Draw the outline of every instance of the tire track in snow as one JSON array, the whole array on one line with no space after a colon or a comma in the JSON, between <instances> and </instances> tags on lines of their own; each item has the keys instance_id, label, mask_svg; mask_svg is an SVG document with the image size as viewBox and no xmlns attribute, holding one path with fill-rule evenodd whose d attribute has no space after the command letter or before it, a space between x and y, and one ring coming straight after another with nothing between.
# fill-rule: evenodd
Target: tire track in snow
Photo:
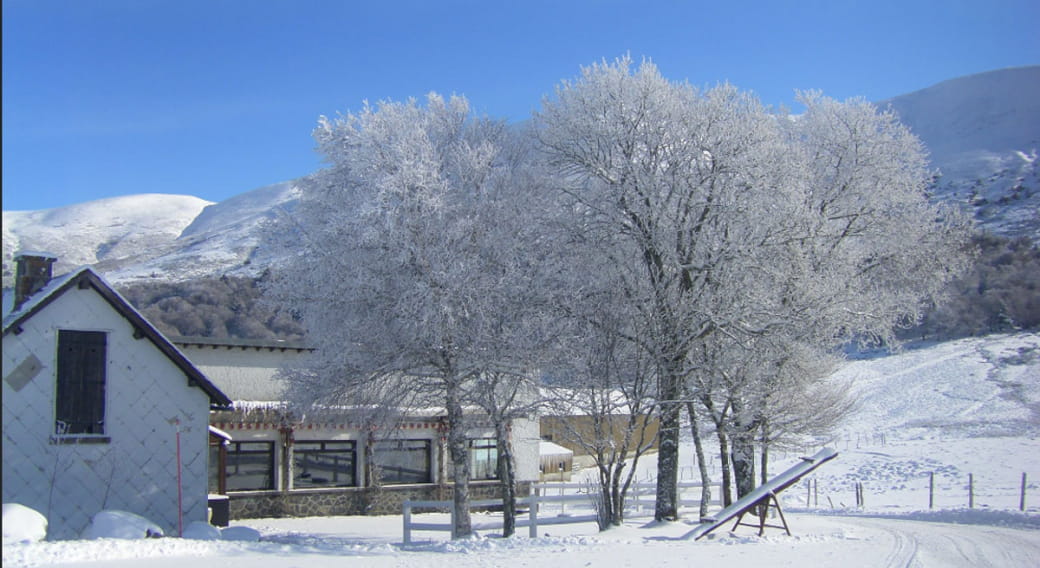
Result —
<instances>
[{"instance_id":1,"label":"tire track in snow","mask_svg":"<svg viewBox=\"0 0 1040 568\"><path fill-rule=\"evenodd\" d=\"M893 568L963 567L1034 567L1040 555L1040 531L976 525L963 525L887 519L846 517L842 520L850 524L880 531L886 536L881 544L889 548L883 565Z\"/></svg>"}]
</instances>

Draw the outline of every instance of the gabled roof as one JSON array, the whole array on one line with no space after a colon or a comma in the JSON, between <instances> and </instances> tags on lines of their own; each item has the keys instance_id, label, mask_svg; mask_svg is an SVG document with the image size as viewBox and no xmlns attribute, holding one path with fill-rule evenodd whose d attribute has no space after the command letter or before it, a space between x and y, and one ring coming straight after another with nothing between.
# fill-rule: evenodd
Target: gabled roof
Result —
<instances>
[{"instance_id":1,"label":"gabled roof","mask_svg":"<svg viewBox=\"0 0 1040 568\"><path fill-rule=\"evenodd\" d=\"M147 338L180 369L185 373L189 386L199 387L209 396L211 404L219 406L229 406L232 401L200 371L161 333L149 322L126 300L89 267L82 267L65 275L51 279L48 284L28 298L17 310L13 310L13 293L8 294L6 290L3 299L3 335L22 333L22 324L70 289L74 287L81 289L93 288L100 295L121 315L133 325L135 338Z\"/></svg>"}]
</instances>

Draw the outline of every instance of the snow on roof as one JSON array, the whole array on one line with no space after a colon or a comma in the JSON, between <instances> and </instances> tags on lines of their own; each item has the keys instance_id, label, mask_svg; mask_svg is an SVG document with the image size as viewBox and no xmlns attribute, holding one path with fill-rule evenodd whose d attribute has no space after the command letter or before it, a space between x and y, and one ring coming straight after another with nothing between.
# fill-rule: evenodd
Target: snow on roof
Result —
<instances>
[{"instance_id":1,"label":"snow on roof","mask_svg":"<svg viewBox=\"0 0 1040 568\"><path fill-rule=\"evenodd\" d=\"M573 455L573 451L549 441L543 440L539 442L539 455L542 456L567 455Z\"/></svg>"},{"instance_id":2,"label":"snow on roof","mask_svg":"<svg viewBox=\"0 0 1040 568\"><path fill-rule=\"evenodd\" d=\"M41 258L57 260L58 256L52 253L48 252L44 252L32 251L27 250L25 251L21 251L17 253L12 257L16 259L23 256L30 257L39 257Z\"/></svg>"},{"instance_id":3,"label":"snow on roof","mask_svg":"<svg viewBox=\"0 0 1040 568\"><path fill-rule=\"evenodd\" d=\"M48 298L56 291L62 288L65 284L85 271L90 271L89 267L83 266L63 275L52 278L46 285L27 298L17 310L14 309L14 302L15 294L13 289L4 289L2 302L3 314L3 327L5 334L11 324L30 312Z\"/></svg>"},{"instance_id":4,"label":"snow on roof","mask_svg":"<svg viewBox=\"0 0 1040 568\"><path fill-rule=\"evenodd\" d=\"M224 431L211 425L208 428L210 434L214 435L221 438L226 441L232 441L231 435Z\"/></svg>"}]
</instances>

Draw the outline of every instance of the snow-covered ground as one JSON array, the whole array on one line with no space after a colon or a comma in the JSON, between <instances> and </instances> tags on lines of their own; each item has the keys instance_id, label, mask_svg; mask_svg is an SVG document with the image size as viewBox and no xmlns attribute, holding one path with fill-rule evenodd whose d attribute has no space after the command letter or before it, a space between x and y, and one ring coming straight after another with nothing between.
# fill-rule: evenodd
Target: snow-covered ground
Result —
<instances>
[{"instance_id":1,"label":"snow-covered ground","mask_svg":"<svg viewBox=\"0 0 1040 568\"><path fill-rule=\"evenodd\" d=\"M947 343L849 363L837 376L854 382L862 404L838 438L828 442L840 455L814 473L815 496L805 481L782 494L786 516L794 537L773 528L762 537L746 526L729 533L730 525L697 542L684 538L696 524L694 511L682 522L659 524L636 518L620 528L599 534L592 523L540 527L538 539L528 538L526 528L510 539L500 539L488 530L481 538L450 543L444 533L416 532L411 546L403 546L401 516L250 520L238 522L261 532L260 542L177 539L66 541L3 545L3 566L143 566L151 568L191 565L233 567L415 566L465 568L483 566L659 566L723 565L731 568L773 566L1036 566L1040 555L1040 334L1019 334ZM778 473L815 448L807 446L804 451L774 454L772 470ZM653 477L654 455L640 463L640 478ZM446 514L418 515L416 520L446 523ZM863 484L865 506L855 507L855 484ZM1019 511L1023 472L1026 476L1026 512ZM934 508L929 509L929 474L935 477ZM495 521L494 514L477 514L476 525ZM974 483L974 508L969 509L969 474ZM540 514L542 518L560 513L548 505ZM567 514L577 513L581 505L567 504Z\"/></svg>"}]
</instances>

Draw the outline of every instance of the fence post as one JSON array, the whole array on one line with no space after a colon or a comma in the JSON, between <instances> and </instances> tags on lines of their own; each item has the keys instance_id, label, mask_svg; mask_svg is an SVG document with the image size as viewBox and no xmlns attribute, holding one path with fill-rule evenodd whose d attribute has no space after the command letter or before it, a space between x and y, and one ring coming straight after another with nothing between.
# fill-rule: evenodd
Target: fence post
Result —
<instances>
[{"instance_id":1,"label":"fence post","mask_svg":"<svg viewBox=\"0 0 1040 568\"><path fill-rule=\"evenodd\" d=\"M409 501L405 501L403 504L403 545L409 545L411 540L410 536L411 528L410 530L411 518L411 505Z\"/></svg>"},{"instance_id":2,"label":"fence post","mask_svg":"<svg viewBox=\"0 0 1040 568\"><path fill-rule=\"evenodd\" d=\"M811 478L806 480L807 484L806 507L807 508L811 507L812 486L812 482Z\"/></svg>"},{"instance_id":3,"label":"fence post","mask_svg":"<svg viewBox=\"0 0 1040 568\"><path fill-rule=\"evenodd\" d=\"M537 526L538 510L540 501L538 491L532 498L529 508L529 518L530 522L529 527L529 537L533 539L537 537L538 533Z\"/></svg>"},{"instance_id":4,"label":"fence post","mask_svg":"<svg viewBox=\"0 0 1040 568\"><path fill-rule=\"evenodd\" d=\"M1020 511L1025 511L1026 509L1025 505L1026 497L1027 476L1026 472L1023 471L1021 479L1020 504Z\"/></svg>"},{"instance_id":5,"label":"fence post","mask_svg":"<svg viewBox=\"0 0 1040 568\"><path fill-rule=\"evenodd\" d=\"M929 509L932 509L934 506L934 472L929 472Z\"/></svg>"},{"instance_id":6,"label":"fence post","mask_svg":"<svg viewBox=\"0 0 1040 568\"><path fill-rule=\"evenodd\" d=\"M455 528L456 526L456 507L454 497L453 498L450 505L450 523L451 527L450 531L452 540L456 538Z\"/></svg>"},{"instance_id":7,"label":"fence post","mask_svg":"<svg viewBox=\"0 0 1040 568\"><path fill-rule=\"evenodd\" d=\"M974 483L973 474L969 472L969 508L974 508Z\"/></svg>"},{"instance_id":8,"label":"fence post","mask_svg":"<svg viewBox=\"0 0 1040 568\"><path fill-rule=\"evenodd\" d=\"M817 507L819 506L818 501L818 480L814 478L813 482L814 506Z\"/></svg>"}]
</instances>

